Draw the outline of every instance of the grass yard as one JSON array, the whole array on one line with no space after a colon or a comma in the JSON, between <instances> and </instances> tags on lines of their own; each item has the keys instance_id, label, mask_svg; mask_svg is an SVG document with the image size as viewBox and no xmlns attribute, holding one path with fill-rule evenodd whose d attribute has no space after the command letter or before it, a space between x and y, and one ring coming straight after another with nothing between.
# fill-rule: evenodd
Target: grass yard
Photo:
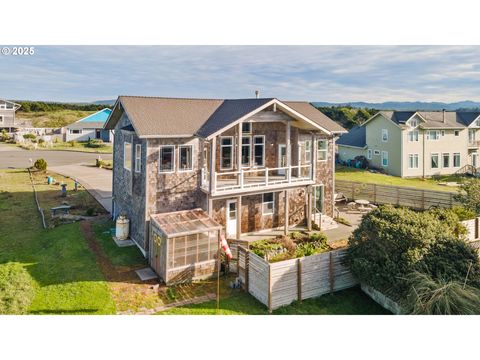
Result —
<instances>
[{"instance_id":1,"label":"grass yard","mask_svg":"<svg viewBox=\"0 0 480 360\"><path fill-rule=\"evenodd\" d=\"M332 294L328 294L317 298L309 299L286 306L273 311L273 314L280 315L384 315L390 313L374 302L358 288L353 288ZM221 299L220 304L220 309L217 313L216 305L216 301L211 301L203 303L174 308L157 314L161 315L208 315L212 314L231 315L264 315L268 314L267 308L251 296L245 292L240 290L232 290L232 294L227 298Z\"/></svg>"},{"instance_id":2,"label":"grass yard","mask_svg":"<svg viewBox=\"0 0 480 360\"><path fill-rule=\"evenodd\" d=\"M398 177L377 173L373 173L366 170L340 166L337 165L335 177L336 180L342 180L360 182L382 185L389 185L409 187L413 187L419 189L452 192L457 192L457 188L449 186L439 185L440 182L456 182L461 181L464 177L453 175L449 175L441 176L436 179L428 178L430 179L412 178L411 179Z\"/></svg>"},{"instance_id":3,"label":"grass yard","mask_svg":"<svg viewBox=\"0 0 480 360\"><path fill-rule=\"evenodd\" d=\"M70 224L47 230L42 229L40 217L36 209L28 172L22 169L15 170L0 170L0 267L9 262L16 262L26 269L32 280L35 293L27 312L31 314L111 314L115 313L115 304L113 300L107 283L79 228L79 223ZM45 189L39 189L41 198L44 194Z\"/></svg>"},{"instance_id":4,"label":"grass yard","mask_svg":"<svg viewBox=\"0 0 480 360\"><path fill-rule=\"evenodd\" d=\"M96 112L94 111L73 110L67 109L60 110L49 111L39 112L24 112L20 110L16 114L17 120L22 121L30 121L33 127L43 127L52 128L63 127L83 118Z\"/></svg>"}]
</instances>

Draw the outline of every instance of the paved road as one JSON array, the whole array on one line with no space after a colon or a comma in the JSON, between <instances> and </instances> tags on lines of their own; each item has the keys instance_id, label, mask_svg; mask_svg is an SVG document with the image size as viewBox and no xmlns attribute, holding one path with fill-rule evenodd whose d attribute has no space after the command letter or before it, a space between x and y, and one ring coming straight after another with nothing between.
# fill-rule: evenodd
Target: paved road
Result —
<instances>
[{"instance_id":1,"label":"paved road","mask_svg":"<svg viewBox=\"0 0 480 360\"><path fill-rule=\"evenodd\" d=\"M105 160L112 160L112 154L101 154L67 151L56 151L34 150L24 150L18 147L0 144L0 169L13 168L24 168L30 166L30 159L34 161L39 158L44 158L47 162L49 167L67 165L71 164L86 163L94 164L99 155Z\"/></svg>"},{"instance_id":2,"label":"paved road","mask_svg":"<svg viewBox=\"0 0 480 360\"><path fill-rule=\"evenodd\" d=\"M30 166L30 158L34 161L39 158L43 158L47 161L49 170L75 179L85 187L107 211L111 213L112 207L111 199L112 197L112 171L94 167L93 165L99 154L66 151L24 150L20 148L0 144L0 169L15 168L25 168ZM100 154L103 160L108 160L113 159L111 154Z\"/></svg>"}]
</instances>

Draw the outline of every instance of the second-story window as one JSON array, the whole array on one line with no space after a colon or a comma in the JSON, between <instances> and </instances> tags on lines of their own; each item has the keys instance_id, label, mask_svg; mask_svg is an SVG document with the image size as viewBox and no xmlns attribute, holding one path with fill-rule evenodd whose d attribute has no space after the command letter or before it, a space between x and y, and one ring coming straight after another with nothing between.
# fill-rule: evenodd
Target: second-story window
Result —
<instances>
[{"instance_id":1,"label":"second-story window","mask_svg":"<svg viewBox=\"0 0 480 360\"><path fill-rule=\"evenodd\" d=\"M181 145L183 146L179 146L179 170L182 171L188 171L193 170L193 146L191 145Z\"/></svg>"},{"instance_id":2,"label":"second-story window","mask_svg":"<svg viewBox=\"0 0 480 360\"><path fill-rule=\"evenodd\" d=\"M382 129L382 142L388 142L388 129Z\"/></svg>"},{"instance_id":3,"label":"second-story window","mask_svg":"<svg viewBox=\"0 0 480 360\"><path fill-rule=\"evenodd\" d=\"M251 166L250 165L251 153L251 137L248 136L242 137L242 141L241 158L242 166L247 167Z\"/></svg>"},{"instance_id":4,"label":"second-story window","mask_svg":"<svg viewBox=\"0 0 480 360\"><path fill-rule=\"evenodd\" d=\"M318 140L317 143L317 160L319 161L323 161L327 160L327 147L328 145L327 140Z\"/></svg>"},{"instance_id":5,"label":"second-story window","mask_svg":"<svg viewBox=\"0 0 480 360\"><path fill-rule=\"evenodd\" d=\"M173 172L174 170L175 147L172 145L165 145L160 147L159 158L159 171L162 172Z\"/></svg>"},{"instance_id":6,"label":"second-story window","mask_svg":"<svg viewBox=\"0 0 480 360\"><path fill-rule=\"evenodd\" d=\"M427 132L427 140L439 140L440 136L440 131L436 130L430 130L428 131Z\"/></svg>"},{"instance_id":7,"label":"second-story window","mask_svg":"<svg viewBox=\"0 0 480 360\"><path fill-rule=\"evenodd\" d=\"M221 149L221 160L221 165L220 163L221 169L232 169L233 163L233 137L229 136L230 137L221 137L220 141Z\"/></svg>"},{"instance_id":8,"label":"second-story window","mask_svg":"<svg viewBox=\"0 0 480 360\"><path fill-rule=\"evenodd\" d=\"M306 140L305 143L305 163L310 165L312 157L311 148L311 140Z\"/></svg>"},{"instance_id":9,"label":"second-story window","mask_svg":"<svg viewBox=\"0 0 480 360\"><path fill-rule=\"evenodd\" d=\"M140 173L141 171L141 144L136 144L135 147L135 171L136 173Z\"/></svg>"},{"instance_id":10,"label":"second-story window","mask_svg":"<svg viewBox=\"0 0 480 360\"><path fill-rule=\"evenodd\" d=\"M418 142L419 140L419 134L418 130L413 130L408 132L408 141L411 142Z\"/></svg>"},{"instance_id":11,"label":"second-story window","mask_svg":"<svg viewBox=\"0 0 480 360\"><path fill-rule=\"evenodd\" d=\"M242 133L245 134L251 134L252 132L252 124L249 122L244 122L246 123L242 123Z\"/></svg>"},{"instance_id":12,"label":"second-story window","mask_svg":"<svg viewBox=\"0 0 480 360\"><path fill-rule=\"evenodd\" d=\"M131 143L127 142L124 142L124 168L129 171L131 171L132 167L132 147Z\"/></svg>"},{"instance_id":13,"label":"second-story window","mask_svg":"<svg viewBox=\"0 0 480 360\"><path fill-rule=\"evenodd\" d=\"M254 165L257 166L264 166L265 162L265 136L261 135L258 135L253 137L254 150Z\"/></svg>"}]
</instances>

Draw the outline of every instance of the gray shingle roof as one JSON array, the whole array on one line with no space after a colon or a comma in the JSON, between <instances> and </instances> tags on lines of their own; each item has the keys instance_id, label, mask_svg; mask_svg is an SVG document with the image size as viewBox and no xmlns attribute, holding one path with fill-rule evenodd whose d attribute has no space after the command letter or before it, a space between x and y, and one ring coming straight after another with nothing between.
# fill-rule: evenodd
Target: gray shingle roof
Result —
<instances>
[{"instance_id":1,"label":"gray shingle roof","mask_svg":"<svg viewBox=\"0 0 480 360\"><path fill-rule=\"evenodd\" d=\"M105 123L103 122L75 122L65 127L68 129L101 129L104 127Z\"/></svg>"},{"instance_id":2,"label":"gray shingle roof","mask_svg":"<svg viewBox=\"0 0 480 360\"><path fill-rule=\"evenodd\" d=\"M189 136L198 135L202 137L207 137L253 111L273 100L273 98L259 99L233 99L229 100L215 99L196 99L126 96L120 96L117 101L124 109L133 125L138 136L142 137L155 136ZM288 101L283 103L328 131L337 133L347 131L307 102L292 102ZM105 129L114 129L120 113L114 110L105 124Z\"/></svg>"},{"instance_id":3,"label":"gray shingle roof","mask_svg":"<svg viewBox=\"0 0 480 360\"><path fill-rule=\"evenodd\" d=\"M354 126L349 132L344 134L335 142L339 145L351 146L356 147L363 148L367 145L366 142L366 127L362 126Z\"/></svg>"},{"instance_id":4,"label":"gray shingle roof","mask_svg":"<svg viewBox=\"0 0 480 360\"><path fill-rule=\"evenodd\" d=\"M480 115L480 112L475 112L435 111L430 112L418 111L417 113L426 121L421 123L420 126L427 129L457 128L462 128L471 124L474 119ZM417 112L411 111L379 111L383 116L393 121L397 124L402 125Z\"/></svg>"}]
</instances>

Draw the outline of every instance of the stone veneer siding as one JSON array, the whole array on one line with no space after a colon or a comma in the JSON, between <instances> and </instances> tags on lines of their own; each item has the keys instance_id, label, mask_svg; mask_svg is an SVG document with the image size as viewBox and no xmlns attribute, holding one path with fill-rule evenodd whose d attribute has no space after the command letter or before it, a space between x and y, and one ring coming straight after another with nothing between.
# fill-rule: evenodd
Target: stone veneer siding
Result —
<instances>
[{"instance_id":1,"label":"stone veneer siding","mask_svg":"<svg viewBox=\"0 0 480 360\"><path fill-rule=\"evenodd\" d=\"M334 176L335 172L334 155L334 143L332 137L323 136L317 136L317 139L328 139L327 161L316 161L316 180L317 184L324 183L324 213L329 216L333 218L333 212Z\"/></svg>"}]
</instances>

